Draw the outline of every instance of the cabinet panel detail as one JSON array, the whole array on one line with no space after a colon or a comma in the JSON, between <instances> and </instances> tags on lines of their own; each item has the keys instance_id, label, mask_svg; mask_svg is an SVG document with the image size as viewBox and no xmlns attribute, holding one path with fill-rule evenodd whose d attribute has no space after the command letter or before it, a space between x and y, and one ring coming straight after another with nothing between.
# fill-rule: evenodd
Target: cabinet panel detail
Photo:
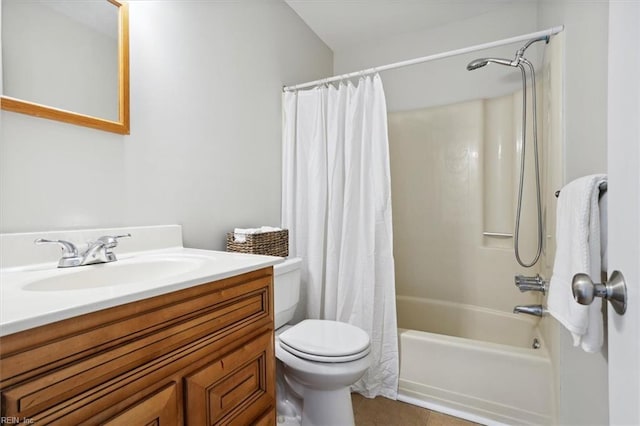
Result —
<instances>
[{"instance_id":1,"label":"cabinet panel detail","mask_svg":"<svg viewBox=\"0 0 640 426\"><path fill-rule=\"evenodd\" d=\"M186 409L188 425L202 425L223 424L239 420L238 416L242 416L249 422L275 402L272 390L272 384L268 383L268 374L270 365L269 354L273 347L271 334L268 333L227 354L185 378L188 404ZM253 409L247 410L251 404Z\"/></svg>"},{"instance_id":2,"label":"cabinet panel detail","mask_svg":"<svg viewBox=\"0 0 640 426\"><path fill-rule=\"evenodd\" d=\"M169 386L152 395L152 396L138 403L111 419L102 424L105 426L129 426L134 425L157 426L173 426L179 423L178 414L177 385L174 383Z\"/></svg>"}]
</instances>

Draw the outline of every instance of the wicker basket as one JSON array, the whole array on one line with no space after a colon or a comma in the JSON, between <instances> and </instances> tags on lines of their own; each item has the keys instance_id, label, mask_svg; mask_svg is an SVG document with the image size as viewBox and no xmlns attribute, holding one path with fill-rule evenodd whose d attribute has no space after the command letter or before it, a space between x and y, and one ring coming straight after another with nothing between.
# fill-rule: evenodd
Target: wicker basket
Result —
<instances>
[{"instance_id":1,"label":"wicker basket","mask_svg":"<svg viewBox=\"0 0 640 426\"><path fill-rule=\"evenodd\" d=\"M277 256L284 257L288 257L288 230L284 229L285 230L252 234L246 234L246 242L240 242L234 241L234 232L227 233L227 251L265 255Z\"/></svg>"}]
</instances>

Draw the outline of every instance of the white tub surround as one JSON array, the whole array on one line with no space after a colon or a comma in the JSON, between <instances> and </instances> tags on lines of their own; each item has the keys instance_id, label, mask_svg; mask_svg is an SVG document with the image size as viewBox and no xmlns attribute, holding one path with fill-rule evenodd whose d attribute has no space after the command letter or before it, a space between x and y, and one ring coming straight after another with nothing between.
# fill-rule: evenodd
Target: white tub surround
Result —
<instances>
[{"instance_id":1,"label":"white tub surround","mask_svg":"<svg viewBox=\"0 0 640 426\"><path fill-rule=\"evenodd\" d=\"M270 266L283 261L278 257L252 255L183 248L181 227L177 225L164 226L136 227L11 234L0 234L0 332L2 336L57 321L217 280ZM57 262L62 252L57 246L36 246L33 242L36 238L61 239L69 241L80 246L88 240L93 240L105 235L116 235L130 233L132 238L124 239L114 250L119 260L110 263L57 269Z\"/></svg>"}]
</instances>

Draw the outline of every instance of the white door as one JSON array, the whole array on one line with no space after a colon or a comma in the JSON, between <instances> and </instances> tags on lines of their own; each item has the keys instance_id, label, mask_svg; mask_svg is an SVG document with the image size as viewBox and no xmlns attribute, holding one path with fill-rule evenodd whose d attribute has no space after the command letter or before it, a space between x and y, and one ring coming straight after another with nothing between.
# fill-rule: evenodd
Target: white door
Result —
<instances>
[{"instance_id":1,"label":"white door","mask_svg":"<svg viewBox=\"0 0 640 426\"><path fill-rule=\"evenodd\" d=\"M609 12L608 127L609 221L609 274L614 270L622 271L628 288L627 312L621 317L609 308L608 328L609 400L610 425L640 425L640 119L640 1L628 1L611 0Z\"/></svg>"}]
</instances>

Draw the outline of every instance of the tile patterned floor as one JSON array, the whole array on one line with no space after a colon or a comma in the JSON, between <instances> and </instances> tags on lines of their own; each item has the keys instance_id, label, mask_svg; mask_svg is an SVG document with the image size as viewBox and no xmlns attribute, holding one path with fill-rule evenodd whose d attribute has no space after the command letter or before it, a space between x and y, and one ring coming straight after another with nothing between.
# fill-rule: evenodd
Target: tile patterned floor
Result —
<instances>
[{"instance_id":1,"label":"tile patterned floor","mask_svg":"<svg viewBox=\"0 0 640 426\"><path fill-rule=\"evenodd\" d=\"M352 394L352 400L356 426L471 426L477 424L471 422L401 402L379 397L372 399L365 398L358 394Z\"/></svg>"}]
</instances>

